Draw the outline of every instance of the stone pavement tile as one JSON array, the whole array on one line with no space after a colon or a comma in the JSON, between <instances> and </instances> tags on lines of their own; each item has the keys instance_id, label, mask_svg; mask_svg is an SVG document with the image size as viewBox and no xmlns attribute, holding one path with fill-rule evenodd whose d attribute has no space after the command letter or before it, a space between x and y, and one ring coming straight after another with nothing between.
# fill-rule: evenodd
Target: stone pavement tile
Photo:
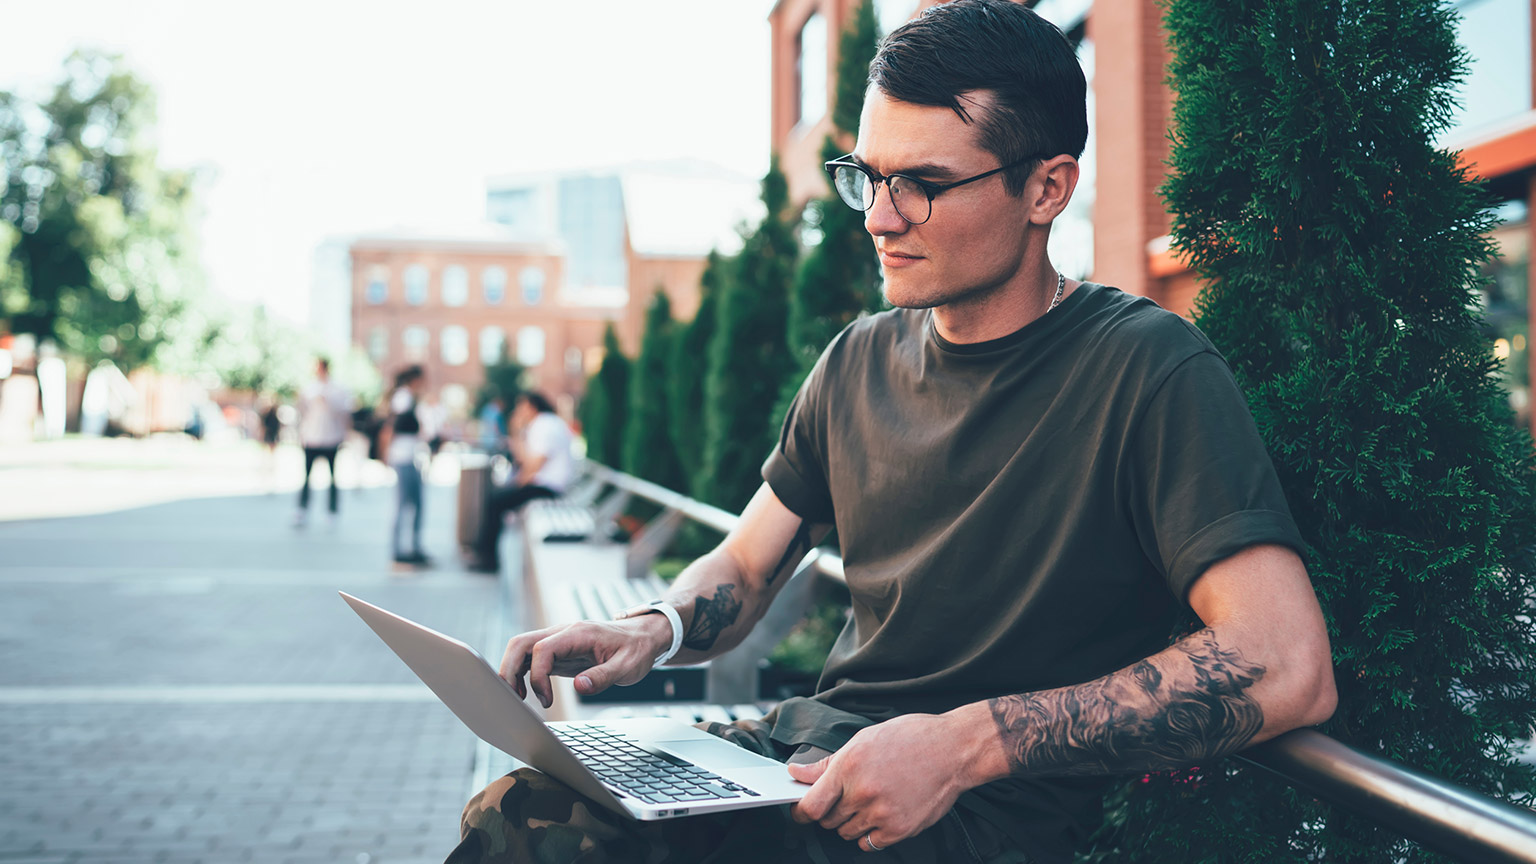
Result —
<instances>
[{"instance_id":1,"label":"stone pavement tile","mask_svg":"<svg viewBox=\"0 0 1536 864\"><path fill-rule=\"evenodd\" d=\"M439 703L349 704L350 720L328 705L330 721L315 723L312 705L74 705L50 720L56 727L81 726L112 730L68 754L26 746L41 734L21 727L11 713L0 713L0 738L21 743L15 783L0 787L0 860L22 853L80 856L119 853L121 862L153 861L156 853L187 856L216 852L234 855L245 849L306 854L318 844L330 855L342 848L380 860L397 847L432 847L440 859L456 841L457 811L463 806L474 749L474 739ZM436 762L419 770L393 764L387 752L377 752L381 736L358 738L353 730L377 724L380 717L391 717L409 734L412 729L443 743ZM241 787L253 779L266 788L289 790L283 801L252 801ZM168 792L163 777L176 770L187 782ZM262 760L239 759L241 753L257 745L267 752ZM188 722L208 737L188 737L181 732ZM422 816L425 811L444 815L436 824ZM22 724L45 722L34 713ZM77 806L88 799L96 805L88 811Z\"/></svg>"}]
</instances>

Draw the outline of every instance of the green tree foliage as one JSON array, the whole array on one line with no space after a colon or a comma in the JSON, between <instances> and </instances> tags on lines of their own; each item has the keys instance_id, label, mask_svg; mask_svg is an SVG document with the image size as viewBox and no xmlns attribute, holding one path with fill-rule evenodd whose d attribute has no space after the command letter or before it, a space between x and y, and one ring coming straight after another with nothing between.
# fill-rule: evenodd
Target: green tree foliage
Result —
<instances>
[{"instance_id":1,"label":"green tree foliage","mask_svg":"<svg viewBox=\"0 0 1536 864\"><path fill-rule=\"evenodd\" d=\"M628 417L625 429L624 471L671 489L685 489L683 473L670 432L671 424L668 392L671 351L676 332L669 299L663 290L658 289L648 307L640 349L631 374Z\"/></svg>"},{"instance_id":2,"label":"green tree foliage","mask_svg":"<svg viewBox=\"0 0 1536 864\"><path fill-rule=\"evenodd\" d=\"M808 203L804 218L808 234L820 237L806 252L795 275L790 295L788 343L794 362L794 373L787 378L775 414L782 417L799 386L831 339L858 316L881 307L881 276L871 240L864 226L864 214L850 208L833 193ZM856 137L864 100L869 66L877 51L879 39L872 0L862 0L841 38L833 116L836 134L827 138L823 146L823 159L830 160L846 154L845 143Z\"/></svg>"},{"instance_id":3,"label":"green tree foliage","mask_svg":"<svg viewBox=\"0 0 1536 864\"><path fill-rule=\"evenodd\" d=\"M788 199L786 182L775 159L763 181L763 198L766 214L761 224L744 238L743 249L731 262L721 291L717 328L710 346L706 390L705 500L733 512L741 512L760 483L760 467L776 441L779 416L774 414L779 391L792 366L786 341L789 284L799 249L787 217Z\"/></svg>"},{"instance_id":4,"label":"green tree foliage","mask_svg":"<svg viewBox=\"0 0 1536 864\"><path fill-rule=\"evenodd\" d=\"M835 73L835 88L832 116L834 128L851 135L857 133L868 81L869 67L877 52L880 39L873 0L861 0L848 26L840 36L838 64Z\"/></svg>"},{"instance_id":5,"label":"green tree foliage","mask_svg":"<svg viewBox=\"0 0 1536 864\"><path fill-rule=\"evenodd\" d=\"M1452 11L1436 0L1276 0L1267 3L1175 0L1167 7L1176 103L1172 175L1163 190L1175 215L1174 242L1207 282L1197 320L1229 359L1251 405L1310 551L1306 560L1329 622L1341 705L1325 730L1346 742L1527 807L1536 799L1536 773L1511 755L1536 722L1536 655L1530 605L1535 587L1531 545L1536 536L1530 438L1513 426L1474 307L1478 269L1489 257L1487 203L1452 155L1430 145L1447 124L1464 58L1454 42ZM1115 805L1121 841L1145 861L1424 861L1434 856L1360 818L1322 806L1259 772L1219 764L1127 786ZM1105 839L1105 860L1123 860Z\"/></svg>"},{"instance_id":6,"label":"green tree foliage","mask_svg":"<svg viewBox=\"0 0 1536 864\"><path fill-rule=\"evenodd\" d=\"M693 320L679 328L672 345L669 375L668 405L671 435L675 452L685 483L680 489L696 499L704 496L702 473L705 442L705 384L709 349L717 322L720 288L728 260L712 250L700 279L700 302Z\"/></svg>"},{"instance_id":7,"label":"green tree foliage","mask_svg":"<svg viewBox=\"0 0 1536 864\"><path fill-rule=\"evenodd\" d=\"M477 391L473 409L477 414L494 398L501 398L504 412L510 412L516 398L523 390L525 368L510 357L508 348L504 343L497 362L486 365L484 372L484 379Z\"/></svg>"},{"instance_id":8,"label":"green tree foliage","mask_svg":"<svg viewBox=\"0 0 1536 864\"><path fill-rule=\"evenodd\" d=\"M604 358L601 366L589 381L582 409L582 422L587 441L588 458L616 469L622 465L625 427L628 419L628 400L631 362L620 348L614 328L610 323L604 333Z\"/></svg>"},{"instance_id":9,"label":"green tree foliage","mask_svg":"<svg viewBox=\"0 0 1536 864\"><path fill-rule=\"evenodd\" d=\"M66 60L63 79L43 103L37 105L14 93L0 93L0 220L11 226L8 272L0 282L0 313L14 330L57 341L67 353L90 363L107 358L127 369L152 361L192 302L199 278L192 230L193 176L161 169L151 141L156 107L149 87L129 72L118 58L79 51Z\"/></svg>"}]
</instances>

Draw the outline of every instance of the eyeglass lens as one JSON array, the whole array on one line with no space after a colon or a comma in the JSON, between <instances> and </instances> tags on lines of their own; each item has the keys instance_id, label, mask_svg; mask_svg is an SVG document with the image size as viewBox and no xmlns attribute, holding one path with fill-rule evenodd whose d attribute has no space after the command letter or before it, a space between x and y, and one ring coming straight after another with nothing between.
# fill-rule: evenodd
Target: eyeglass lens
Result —
<instances>
[{"instance_id":1,"label":"eyeglass lens","mask_svg":"<svg viewBox=\"0 0 1536 864\"><path fill-rule=\"evenodd\" d=\"M887 178L886 183L894 206L903 219L914 224L921 224L929 218L932 203L925 189L907 178L898 175ZM861 211L867 211L874 205L876 186L868 173L854 166L839 165L835 167L834 184L841 198L848 206Z\"/></svg>"}]
</instances>

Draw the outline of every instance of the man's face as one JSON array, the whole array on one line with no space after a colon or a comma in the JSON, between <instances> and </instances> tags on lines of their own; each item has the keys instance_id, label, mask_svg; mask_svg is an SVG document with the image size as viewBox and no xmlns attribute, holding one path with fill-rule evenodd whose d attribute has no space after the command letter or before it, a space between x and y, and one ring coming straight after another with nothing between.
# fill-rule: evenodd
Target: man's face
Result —
<instances>
[{"instance_id":1,"label":"man's face","mask_svg":"<svg viewBox=\"0 0 1536 864\"><path fill-rule=\"evenodd\" d=\"M1021 275L1025 250L1026 196L1012 197L1006 191L1001 173L946 191L933 199L930 218L919 226L907 222L894 210L886 185L877 186L874 205L865 213L865 226L874 240L884 274L886 299L896 307L928 308L995 291ZM999 167L998 158L977 144L975 126L966 124L949 108L900 102L872 87L867 94L854 155L879 174L903 173L937 183L955 182ZM990 95L982 93L974 100L986 106ZM984 107L969 105L973 120Z\"/></svg>"},{"instance_id":2,"label":"man's face","mask_svg":"<svg viewBox=\"0 0 1536 864\"><path fill-rule=\"evenodd\" d=\"M512 418L514 425L521 427L529 422L537 415L537 411L529 401L525 400L517 400L514 406Z\"/></svg>"}]
</instances>

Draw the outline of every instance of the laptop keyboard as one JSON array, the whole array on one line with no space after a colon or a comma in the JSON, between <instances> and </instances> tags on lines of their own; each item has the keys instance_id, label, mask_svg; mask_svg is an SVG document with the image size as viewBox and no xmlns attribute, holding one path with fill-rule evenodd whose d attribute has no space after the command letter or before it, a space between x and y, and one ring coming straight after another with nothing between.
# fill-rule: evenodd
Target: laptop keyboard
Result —
<instances>
[{"instance_id":1,"label":"laptop keyboard","mask_svg":"<svg viewBox=\"0 0 1536 864\"><path fill-rule=\"evenodd\" d=\"M609 786L641 800L654 804L737 798L760 794L662 750L644 748L632 739L603 726L563 725L549 727L551 732L579 757L588 768Z\"/></svg>"}]
</instances>

